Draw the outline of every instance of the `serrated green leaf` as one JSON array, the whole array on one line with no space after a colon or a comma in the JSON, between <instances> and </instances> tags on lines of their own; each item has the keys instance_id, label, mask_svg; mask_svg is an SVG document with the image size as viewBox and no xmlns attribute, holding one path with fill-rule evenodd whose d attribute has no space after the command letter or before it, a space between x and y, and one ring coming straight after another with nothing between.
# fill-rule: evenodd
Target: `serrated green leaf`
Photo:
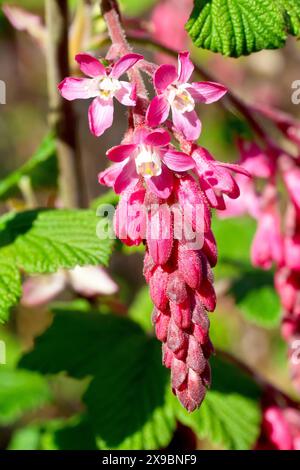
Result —
<instances>
[{"instance_id":1,"label":"serrated green leaf","mask_svg":"<svg viewBox=\"0 0 300 470\"><path fill-rule=\"evenodd\" d=\"M96 313L66 312L57 310L53 324L49 330L37 340L35 350L25 356L21 362L21 366L47 374L65 371L72 376L78 378L89 376L93 378L83 398L87 408L87 418L92 424L99 448L136 449L145 449L149 450L164 447L170 442L175 426L175 419L169 391L169 373L161 366L161 345L153 338L148 337L137 324L128 319Z\"/></svg>"},{"instance_id":2,"label":"serrated green leaf","mask_svg":"<svg viewBox=\"0 0 300 470\"><path fill-rule=\"evenodd\" d=\"M23 370L9 370L1 368L0 373L0 423L3 425L8 425L21 418L24 413L38 408L47 402L50 398L50 393L47 383L43 377L36 373Z\"/></svg>"},{"instance_id":3,"label":"serrated green leaf","mask_svg":"<svg viewBox=\"0 0 300 470\"><path fill-rule=\"evenodd\" d=\"M70 269L78 265L95 265L108 263L112 245L112 239L99 240L96 233L96 228L99 221L94 212L89 210L33 210L19 213L10 213L0 218L0 256L3 261L0 264L0 294L2 293L0 304L0 321L6 321L8 314L8 309L15 304L21 293L19 269L29 274L44 273L52 273L61 268Z\"/></svg>"},{"instance_id":4,"label":"serrated green leaf","mask_svg":"<svg viewBox=\"0 0 300 470\"><path fill-rule=\"evenodd\" d=\"M300 35L300 6L298 0L194 0L194 8L186 28L196 46L208 49L214 52L219 52L227 56L237 57L250 54L265 49L275 49L283 47L289 34Z\"/></svg>"},{"instance_id":5,"label":"serrated green leaf","mask_svg":"<svg viewBox=\"0 0 300 470\"><path fill-rule=\"evenodd\" d=\"M128 312L129 317L139 324L145 331L149 331L153 330L153 326L151 320L151 316L153 308L153 303L150 297L149 290L149 286L143 286L143 288L138 292L131 305Z\"/></svg>"},{"instance_id":6,"label":"serrated green leaf","mask_svg":"<svg viewBox=\"0 0 300 470\"><path fill-rule=\"evenodd\" d=\"M0 181L0 200L4 200L15 195L15 194L19 192L18 185L23 177L29 177L33 187L36 188L47 186L56 186L58 174L58 168L56 154L56 149L55 140L52 134L48 134L43 141L40 146L34 154L25 164L15 171L11 173L6 177Z\"/></svg>"},{"instance_id":7,"label":"serrated green leaf","mask_svg":"<svg viewBox=\"0 0 300 470\"><path fill-rule=\"evenodd\" d=\"M261 415L259 401L261 391L255 383L235 366L217 357L211 359L212 373L212 386L199 410L191 414L189 414L179 406L176 407L178 419L192 428L200 438L206 438L216 445L221 445L224 449L241 450L251 449L259 435L260 429Z\"/></svg>"},{"instance_id":8,"label":"serrated green leaf","mask_svg":"<svg viewBox=\"0 0 300 470\"><path fill-rule=\"evenodd\" d=\"M8 320L9 312L11 306L16 304L21 295L21 279L19 271L17 267L13 264L8 261L1 260L0 263L0 323Z\"/></svg>"}]
</instances>

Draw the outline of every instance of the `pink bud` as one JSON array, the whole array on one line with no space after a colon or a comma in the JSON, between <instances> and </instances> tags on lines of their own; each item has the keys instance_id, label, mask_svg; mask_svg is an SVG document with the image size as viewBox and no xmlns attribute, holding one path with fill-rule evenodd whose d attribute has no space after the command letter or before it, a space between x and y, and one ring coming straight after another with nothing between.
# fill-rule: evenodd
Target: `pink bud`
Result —
<instances>
[{"instance_id":1,"label":"pink bud","mask_svg":"<svg viewBox=\"0 0 300 470\"><path fill-rule=\"evenodd\" d=\"M188 286L192 289L197 289L201 282L202 278L202 264L201 255L200 251L197 251L189 249L184 245L179 243L178 248L178 269L184 280Z\"/></svg>"},{"instance_id":2,"label":"pink bud","mask_svg":"<svg viewBox=\"0 0 300 470\"><path fill-rule=\"evenodd\" d=\"M205 199L205 197L196 181L189 175L183 176L185 177L180 178L177 190L178 201L182 208L183 208L186 215L187 221L191 226L193 230L204 233L210 229L211 218L211 214L210 209Z\"/></svg>"},{"instance_id":3,"label":"pink bud","mask_svg":"<svg viewBox=\"0 0 300 470\"><path fill-rule=\"evenodd\" d=\"M169 275L168 278L167 291L167 295L170 301L180 304L184 303L187 299L188 296L187 291L186 285L179 271L175 271Z\"/></svg>"},{"instance_id":4,"label":"pink bud","mask_svg":"<svg viewBox=\"0 0 300 470\"><path fill-rule=\"evenodd\" d=\"M253 265L265 269L270 269L274 261L278 265L282 264L283 256L283 243L281 235L279 214L274 206L269 206L261 215L259 219L257 231L252 244L251 253L251 257Z\"/></svg>"},{"instance_id":5,"label":"pink bud","mask_svg":"<svg viewBox=\"0 0 300 470\"><path fill-rule=\"evenodd\" d=\"M152 258L147 251L145 254L144 261L143 273L147 283L149 283L151 276L155 268L155 264Z\"/></svg>"},{"instance_id":6,"label":"pink bud","mask_svg":"<svg viewBox=\"0 0 300 470\"><path fill-rule=\"evenodd\" d=\"M188 369L184 361L178 360L175 356L172 361L171 372L171 379L172 387L173 389L177 389L183 384L186 379L188 371Z\"/></svg>"},{"instance_id":7,"label":"pink bud","mask_svg":"<svg viewBox=\"0 0 300 470\"><path fill-rule=\"evenodd\" d=\"M205 233L204 244L202 250L205 255L207 258L211 267L215 267L217 263L217 248L215 239L213 234L211 230Z\"/></svg>"},{"instance_id":8,"label":"pink bud","mask_svg":"<svg viewBox=\"0 0 300 470\"><path fill-rule=\"evenodd\" d=\"M155 270L150 280L150 293L152 300L157 308L160 310L164 310L168 303L167 288L169 273L161 267L159 265Z\"/></svg>"},{"instance_id":9,"label":"pink bud","mask_svg":"<svg viewBox=\"0 0 300 470\"><path fill-rule=\"evenodd\" d=\"M146 227L146 213L143 204L145 193L145 191L139 188L135 189L131 189L125 192L121 197L114 216L114 224L115 232L119 239L128 245L138 245L145 239Z\"/></svg>"},{"instance_id":10,"label":"pink bud","mask_svg":"<svg viewBox=\"0 0 300 470\"><path fill-rule=\"evenodd\" d=\"M169 302L170 306L171 314L177 326L181 329L186 329L190 328L191 324L191 315L190 304L189 300L187 300L181 304L177 304L177 303L171 301Z\"/></svg>"},{"instance_id":11,"label":"pink bud","mask_svg":"<svg viewBox=\"0 0 300 470\"><path fill-rule=\"evenodd\" d=\"M288 168L283 172L283 176L286 186L291 198L296 206L299 211L300 209L300 195L299 191L300 171L300 167L292 164L290 161L287 165Z\"/></svg>"},{"instance_id":12,"label":"pink bud","mask_svg":"<svg viewBox=\"0 0 300 470\"><path fill-rule=\"evenodd\" d=\"M150 211L148 215L147 234L146 236L149 252L156 265L164 265L168 260L172 251L173 241L173 231L170 207L166 204L162 204L154 211Z\"/></svg>"},{"instance_id":13,"label":"pink bud","mask_svg":"<svg viewBox=\"0 0 300 470\"><path fill-rule=\"evenodd\" d=\"M169 323L168 334L167 342L168 348L174 352L176 352L187 348L187 335L179 328L178 327L172 318L171 319Z\"/></svg>"},{"instance_id":14,"label":"pink bud","mask_svg":"<svg viewBox=\"0 0 300 470\"><path fill-rule=\"evenodd\" d=\"M167 344L163 344L162 348L163 352L163 363L167 368L171 368L173 359L174 357L173 351L172 351L168 348Z\"/></svg>"},{"instance_id":15,"label":"pink bud","mask_svg":"<svg viewBox=\"0 0 300 470\"><path fill-rule=\"evenodd\" d=\"M286 237L284 240L284 253L285 265L292 270L299 271L300 271L300 233L296 233L293 237Z\"/></svg>"},{"instance_id":16,"label":"pink bud","mask_svg":"<svg viewBox=\"0 0 300 470\"><path fill-rule=\"evenodd\" d=\"M197 291L198 295L198 299L204 306L207 311L211 312L215 310L216 306L216 295L213 286L209 280L208 279L204 279Z\"/></svg>"},{"instance_id":17,"label":"pink bud","mask_svg":"<svg viewBox=\"0 0 300 470\"><path fill-rule=\"evenodd\" d=\"M160 312L155 322L155 329L157 338L161 341L164 342L167 340L169 323L170 321L170 316L167 315L162 312Z\"/></svg>"},{"instance_id":18,"label":"pink bud","mask_svg":"<svg viewBox=\"0 0 300 470\"><path fill-rule=\"evenodd\" d=\"M189 341L188 350L186 361L187 366L192 369L199 374L201 374L204 370L207 362L203 354L202 349L200 345L194 337L190 335L189 337Z\"/></svg>"}]
</instances>

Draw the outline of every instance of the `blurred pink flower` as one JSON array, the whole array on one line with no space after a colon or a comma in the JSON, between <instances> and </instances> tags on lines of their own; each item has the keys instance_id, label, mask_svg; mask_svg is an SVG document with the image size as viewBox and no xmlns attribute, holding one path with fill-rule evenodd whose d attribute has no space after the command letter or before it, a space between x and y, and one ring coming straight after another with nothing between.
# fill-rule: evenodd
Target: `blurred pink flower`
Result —
<instances>
[{"instance_id":1,"label":"blurred pink flower","mask_svg":"<svg viewBox=\"0 0 300 470\"><path fill-rule=\"evenodd\" d=\"M134 106L136 103L136 90L134 86L128 82L119 80L120 76L128 72L142 57L140 54L126 54L113 65L111 69L106 68L102 63L91 55L82 53L75 56L82 72L92 78L79 78L67 77L60 83L58 87L63 97L68 100L83 99L94 98L89 110L89 124L91 132L96 136L100 136L112 125L114 112L113 99L114 97L121 103L127 106Z\"/></svg>"},{"instance_id":2,"label":"blurred pink flower","mask_svg":"<svg viewBox=\"0 0 300 470\"><path fill-rule=\"evenodd\" d=\"M259 215L258 226L251 248L251 253L252 265L268 270L274 262L279 267L283 261L283 241L281 231L280 214L277 206L276 189L271 185L267 187L263 196L262 204L264 205Z\"/></svg>"},{"instance_id":3,"label":"blurred pink flower","mask_svg":"<svg viewBox=\"0 0 300 470\"><path fill-rule=\"evenodd\" d=\"M38 42L39 46L45 49L46 45L46 29L44 25L40 16L31 13L19 7L10 5L5 3L2 7L3 12L14 28L20 31L25 31L28 33Z\"/></svg>"},{"instance_id":4,"label":"blurred pink flower","mask_svg":"<svg viewBox=\"0 0 300 470\"><path fill-rule=\"evenodd\" d=\"M262 437L265 445L261 448L271 448L267 445L269 441L271 447L278 450L300 450L300 411L292 407L280 408L274 405L268 407L264 410L262 427L263 433Z\"/></svg>"},{"instance_id":5,"label":"blurred pink flower","mask_svg":"<svg viewBox=\"0 0 300 470\"><path fill-rule=\"evenodd\" d=\"M178 69L173 65L162 64L156 71L154 75L154 85L156 89L157 95L151 102L147 111L146 118L147 122L150 127L155 127L166 121L171 109L173 122L176 128L189 140L196 140L200 136L201 130L201 123L195 111L195 104L198 102L209 104L221 99L226 94L227 90L223 85L212 82L198 82L188 83L195 67L190 60L190 56L189 52L181 52L178 57Z\"/></svg>"},{"instance_id":6,"label":"blurred pink flower","mask_svg":"<svg viewBox=\"0 0 300 470\"><path fill-rule=\"evenodd\" d=\"M164 0L157 3L153 10L151 19L153 29L152 34L154 39L160 42L160 43L177 51L186 49L188 42L188 35L184 27L188 19L193 7L193 0ZM159 63L173 63L175 60L166 54L157 54ZM172 34L170 34L170 23L172 26Z\"/></svg>"},{"instance_id":7,"label":"blurred pink flower","mask_svg":"<svg viewBox=\"0 0 300 470\"><path fill-rule=\"evenodd\" d=\"M111 278L102 267L96 266L87 266L83 267L77 266L72 270L66 271L61 270L56 273L47 275L41 275L29 278L23 284L22 306L31 307L36 307L47 303L52 300L69 285L76 292L86 297L90 297L98 295L111 295L117 292L118 286Z\"/></svg>"}]
</instances>

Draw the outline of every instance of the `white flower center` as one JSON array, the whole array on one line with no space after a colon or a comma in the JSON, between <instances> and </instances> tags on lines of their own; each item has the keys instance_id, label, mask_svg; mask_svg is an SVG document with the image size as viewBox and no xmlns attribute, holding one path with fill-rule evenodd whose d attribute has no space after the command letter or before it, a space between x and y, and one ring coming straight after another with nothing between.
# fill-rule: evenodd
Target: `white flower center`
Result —
<instances>
[{"instance_id":1,"label":"white flower center","mask_svg":"<svg viewBox=\"0 0 300 470\"><path fill-rule=\"evenodd\" d=\"M138 148L136 158L135 156L135 161L137 173L145 178L149 178L153 176L159 176L162 172L160 155L158 151L149 146L145 145L140 145Z\"/></svg>"},{"instance_id":2,"label":"white flower center","mask_svg":"<svg viewBox=\"0 0 300 470\"><path fill-rule=\"evenodd\" d=\"M171 85L167 90L167 98L170 105L175 107L180 113L190 112L190 111L194 110L195 106L195 102L191 95L186 88L186 84L182 84L177 86Z\"/></svg>"},{"instance_id":3,"label":"white flower center","mask_svg":"<svg viewBox=\"0 0 300 470\"><path fill-rule=\"evenodd\" d=\"M98 83L99 92L102 99L110 99L114 94L117 91L121 88L121 86L118 80L114 78L108 77L104 76L106 77L101 77Z\"/></svg>"}]
</instances>

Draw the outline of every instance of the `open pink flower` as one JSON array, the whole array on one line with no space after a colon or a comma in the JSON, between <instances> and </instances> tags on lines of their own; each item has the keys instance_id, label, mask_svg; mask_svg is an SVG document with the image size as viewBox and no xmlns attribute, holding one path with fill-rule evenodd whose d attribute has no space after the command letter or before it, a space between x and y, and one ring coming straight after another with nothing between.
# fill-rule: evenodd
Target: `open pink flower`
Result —
<instances>
[{"instance_id":1,"label":"open pink flower","mask_svg":"<svg viewBox=\"0 0 300 470\"><path fill-rule=\"evenodd\" d=\"M208 104L216 101L223 97L227 90L224 86L213 82L199 82L187 83L194 70L194 66L190 60L188 52L179 53L178 60L178 71L174 65L161 65L154 74L154 84L158 95L152 100L147 111L147 123L152 127L159 125L167 119L171 108L173 121L176 128L181 131L188 140L197 140L201 131L201 123L195 111L195 106L196 102L200 102Z\"/></svg>"},{"instance_id":2,"label":"open pink flower","mask_svg":"<svg viewBox=\"0 0 300 470\"><path fill-rule=\"evenodd\" d=\"M144 128L139 128L134 133L132 143L120 145L112 148L108 150L107 155L110 160L117 163L110 169L110 173L108 178L107 170L99 175L99 182L109 181L110 186L113 180L113 186L116 193L121 195L131 184L136 184L142 176L149 190L154 193L159 197L165 199L169 197L173 188L173 171L178 172L183 172L191 169L196 165L190 156L178 151L170 145L170 136L168 132L162 129L158 129L151 131Z\"/></svg>"},{"instance_id":3,"label":"open pink flower","mask_svg":"<svg viewBox=\"0 0 300 470\"><path fill-rule=\"evenodd\" d=\"M89 124L91 132L96 136L100 136L112 125L114 112L113 101L113 96L121 103L127 106L134 106L136 103L136 91L134 86L128 82L119 80L119 77L125 73L141 59L144 58L140 55L131 53L124 56L115 63L111 69L107 69L99 60L88 54L78 54L75 58L79 65L82 72L90 78L78 78L70 77L66 78L60 83L58 87L63 97L69 100L94 98L89 110Z\"/></svg>"}]
</instances>

